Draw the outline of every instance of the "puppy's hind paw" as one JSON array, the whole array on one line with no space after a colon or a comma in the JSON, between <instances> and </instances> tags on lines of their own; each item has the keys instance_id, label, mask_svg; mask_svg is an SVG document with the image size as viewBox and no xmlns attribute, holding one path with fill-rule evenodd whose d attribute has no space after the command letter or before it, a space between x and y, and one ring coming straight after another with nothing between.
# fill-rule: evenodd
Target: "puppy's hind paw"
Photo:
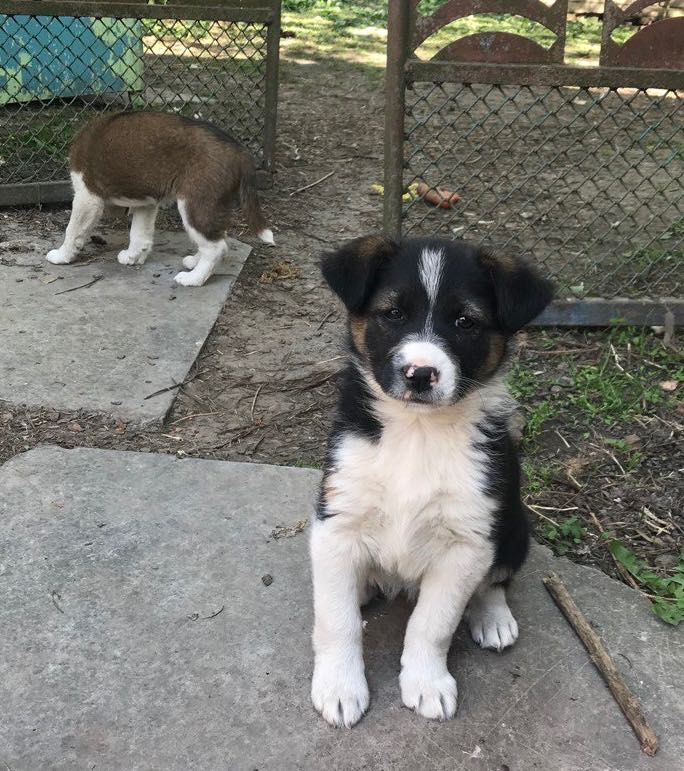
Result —
<instances>
[{"instance_id":1,"label":"puppy's hind paw","mask_svg":"<svg viewBox=\"0 0 684 771\"><path fill-rule=\"evenodd\" d=\"M184 257L182 261L183 266L189 270L191 270L195 268L199 262L200 258L199 255L189 255Z\"/></svg>"},{"instance_id":2,"label":"puppy's hind paw","mask_svg":"<svg viewBox=\"0 0 684 771\"><path fill-rule=\"evenodd\" d=\"M518 625L507 605L503 603L494 605L475 605L468 613L467 619L472 639L482 648L495 650L500 652L514 644L518 637Z\"/></svg>"},{"instance_id":3,"label":"puppy's hind paw","mask_svg":"<svg viewBox=\"0 0 684 771\"><path fill-rule=\"evenodd\" d=\"M190 271L184 271L179 273L174 276L174 281L180 285L189 287L196 286L196 287L204 285L209 276L197 274L195 270Z\"/></svg>"},{"instance_id":4,"label":"puppy's hind paw","mask_svg":"<svg viewBox=\"0 0 684 771\"><path fill-rule=\"evenodd\" d=\"M74 256L69 254L61 249L55 249L48 252L46 256L47 261L53 264L67 264L73 261Z\"/></svg>"},{"instance_id":5,"label":"puppy's hind paw","mask_svg":"<svg viewBox=\"0 0 684 771\"><path fill-rule=\"evenodd\" d=\"M145 256L142 252L136 252L126 249L119 252L117 258L118 262L123 265L135 265L144 263L146 254Z\"/></svg>"}]
</instances>

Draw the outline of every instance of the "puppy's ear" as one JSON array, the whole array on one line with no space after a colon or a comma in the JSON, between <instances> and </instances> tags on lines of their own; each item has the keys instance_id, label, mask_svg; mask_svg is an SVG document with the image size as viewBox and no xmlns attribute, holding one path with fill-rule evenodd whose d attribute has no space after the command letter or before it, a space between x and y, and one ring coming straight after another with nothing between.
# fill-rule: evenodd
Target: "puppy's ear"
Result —
<instances>
[{"instance_id":1,"label":"puppy's ear","mask_svg":"<svg viewBox=\"0 0 684 771\"><path fill-rule=\"evenodd\" d=\"M554 290L552 283L546 279L531 265L523 259L497 255L482 250L479 255L481 264L489 274L495 293L498 319L501 327L506 333L515 333L530 321L540 314L553 298Z\"/></svg>"},{"instance_id":2,"label":"puppy's ear","mask_svg":"<svg viewBox=\"0 0 684 771\"><path fill-rule=\"evenodd\" d=\"M360 313L372 292L380 267L397 251L397 244L384 236L372 235L350 241L335 252L328 253L323 256L321 263L322 274L329 286L341 299L351 314Z\"/></svg>"}]
</instances>

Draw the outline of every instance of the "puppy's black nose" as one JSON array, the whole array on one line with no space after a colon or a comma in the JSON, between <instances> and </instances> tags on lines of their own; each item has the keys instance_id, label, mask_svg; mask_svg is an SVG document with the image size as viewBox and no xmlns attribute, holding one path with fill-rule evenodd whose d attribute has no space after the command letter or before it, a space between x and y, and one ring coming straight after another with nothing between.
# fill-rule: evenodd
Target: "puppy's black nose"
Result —
<instances>
[{"instance_id":1,"label":"puppy's black nose","mask_svg":"<svg viewBox=\"0 0 684 771\"><path fill-rule=\"evenodd\" d=\"M426 366L417 367L410 365L403 368L403 373L408 385L415 391L419 393L429 390L431 386L437 382L438 376L438 372L434 367Z\"/></svg>"}]
</instances>

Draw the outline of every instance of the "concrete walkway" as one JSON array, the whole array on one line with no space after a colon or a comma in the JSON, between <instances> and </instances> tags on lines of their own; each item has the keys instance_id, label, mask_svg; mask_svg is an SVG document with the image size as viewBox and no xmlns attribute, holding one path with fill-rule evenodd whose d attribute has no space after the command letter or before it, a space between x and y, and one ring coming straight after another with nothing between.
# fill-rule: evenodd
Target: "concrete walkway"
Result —
<instances>
[{"instance_id":1,"label":"concrete walkway","mask_svg":"<svg viewBox=\"0 0 684 771\"><path fill-rule=\"evenodd\" d=\"M174 385L184 381L252 248L230 238L230 251L216 275L200 288L177 287L171 279L182 269L181 258L192 251L184 233L158 232L152 257L141 267L121 266L115 257L128 238L120 231L103 247L90 246L79 261L70 265L50 265L44 258L45 251L6 251L0 264L0 373L0 400L37 407L107 413L141 423L162 421L175 397Z\"/></svg>"},{"instance_id":2,"label":"concrete walkway","mask_svg":"<svg viewBox=\"0 0 684 771\"><path fill-rule=\"evenodd\" d=\"M480 650L459 630L451 654L451 666L459 681L459 711L454 722L430 723L401 707L397 682L402 637L408 609L402 601L371 606L366 612L366 662L372 697L371 711L353 731L329 729L314 713L309 702L311 603L306 534L295 523L310 516L319 472L119 452L44 448L18 456L0 468L0 705L0 767L21 771L44 769L133 769L235 771L298 769L440 769L578 771L676 771L684 758L684 644L682 633L657 621L642 598L599 572L553 558L545 548L536 547L512 593L512 606L522 629L518 644L504 656ZM543 589L541 577L552 568L560 572L579 603L609 645L662 741L657 758L647 759L578 640ZM277 526L294 527L292 537L274 537Z\"/></svg>"}]
</instances>

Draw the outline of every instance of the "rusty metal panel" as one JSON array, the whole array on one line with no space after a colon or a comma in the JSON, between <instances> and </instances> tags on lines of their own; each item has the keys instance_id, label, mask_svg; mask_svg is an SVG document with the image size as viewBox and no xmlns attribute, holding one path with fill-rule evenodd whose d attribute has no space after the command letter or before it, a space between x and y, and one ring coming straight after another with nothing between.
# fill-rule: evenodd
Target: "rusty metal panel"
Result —
<instances>
[{"instance_id":1,"label":"rusty metal panel","mask_svg":"<svg viewBox=\"0 0 684 771\"><path fill-rule=\"evenodd\" d=\"M539 23L555 34L556 38L548 50L537 43L522 36L506 32L484 32L473 34L452 42L441 49L434 58L442 60L535 63L563 62L567 9L567 0L557 0L551 7L538 0L448 0L431 15L416 17L413 27L413 50L436 32L453 21L467 16L492 13L518 15Z\"/></svg>"}]
</instances>

